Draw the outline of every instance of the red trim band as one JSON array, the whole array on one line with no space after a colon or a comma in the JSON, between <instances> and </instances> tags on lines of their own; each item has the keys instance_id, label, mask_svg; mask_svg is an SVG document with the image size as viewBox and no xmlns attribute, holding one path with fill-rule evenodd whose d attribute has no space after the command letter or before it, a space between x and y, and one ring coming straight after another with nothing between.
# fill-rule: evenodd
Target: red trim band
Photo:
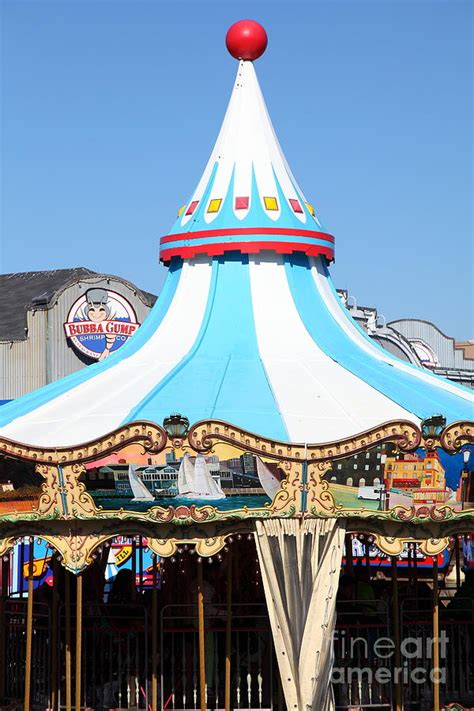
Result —
<instances>
[{"instance_id":1,"label":"red trim band","mask_svg":"<svg viewBox=\"0 0 474 711\"><path fill-rule=\"evenodd\" d=\"M307 230L265 227L263 228L255 227L257 228L248 227L250 228L232 228L181 233L164 236L160 240L160 244L165 244L179 240L194 240L209 237L229 236L238 235L283 235L289 237L306 237L325 240L334 243L335 238L328 233L311 230Z\"/></svg>"},{"instance_id":2,"label":"red trim band","mask_svg":"<svg viewBox=\"0 0 474 711\"><path fill-rule=\"evenodd\" d=\"M161 251L160 256L160 260L166 264L174 257L191 258L199 254L206 254L210 256L220 256L229 251L239 251L244 254L255 254L267 250L274 251L279 254L286 254L297 251L302 251L309 256L324 255L330 262L334 260L334 249L330 247L326 247L318 245L309 245L296 242L236 242L234 243L228 243L199 245L184 247L170 247Z\"/></svg>"}]
</instances>

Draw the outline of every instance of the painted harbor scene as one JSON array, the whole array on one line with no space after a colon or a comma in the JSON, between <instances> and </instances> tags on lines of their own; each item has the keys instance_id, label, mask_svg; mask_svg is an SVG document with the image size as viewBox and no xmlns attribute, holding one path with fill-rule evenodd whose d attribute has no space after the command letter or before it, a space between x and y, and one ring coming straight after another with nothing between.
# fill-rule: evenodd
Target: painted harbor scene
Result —
<instances>
[{"instance_id":1,"label":"painted harbor scene","mask_svg":"<svg viewBox=\"0 0 474 711\"><path fill-rule=\"evenodd\" d=\"M222 460L216 455L202 455L192 456L188 453L178 457L174 452L167 452L163 461L162 457L148 457L136 456L131 460L121 452L104 460L86 465L86 473L80 478L97 506L107 510L127 509L143 511L153 506L204 505L209 504L223 510L239 509L245 507L260 507L270 503L279 488L284 475L282 471L276 464L264 461L249 452Z\"/></svg>"}]
</instances>

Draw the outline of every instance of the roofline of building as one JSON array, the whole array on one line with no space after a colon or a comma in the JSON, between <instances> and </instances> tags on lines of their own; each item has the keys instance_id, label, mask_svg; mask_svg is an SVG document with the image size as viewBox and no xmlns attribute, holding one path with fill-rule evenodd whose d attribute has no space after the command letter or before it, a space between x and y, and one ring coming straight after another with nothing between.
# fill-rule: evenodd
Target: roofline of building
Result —
<instances>
[{"instance_id":1,"label":"roofline of building","mask_svg":"<svg viewBox=\"0 0 474 711\"><path fill-rule=\"evenodd\" d=\"M27 315L28 311L46 311L54 307L62 293L76 283L91 280L97 281L102 280L116 280L126 285L142 302L146 306L151 308L159 297L151 293L142 290L128 280L117 275L100 273L92 271L85 267L75 267L71 271L81 269L90 273L88 275L76 276L65 281L62 286L54 291L45 301L31 301L24 306L25 320L24 336L20 338L9 338L4 340L0 340L0 344L11 344L21 342L26 340L28 336L27 331ZM19 276L23 274L41 273L39 272L14 272L0 275L0 278L4 277ZM49 271L63 271L61 268L57 270L40 270L46 273ZM64 271L69 271L66 267ZM42 296L41 293L38 298Z\"/></svg>"}]
</instances>

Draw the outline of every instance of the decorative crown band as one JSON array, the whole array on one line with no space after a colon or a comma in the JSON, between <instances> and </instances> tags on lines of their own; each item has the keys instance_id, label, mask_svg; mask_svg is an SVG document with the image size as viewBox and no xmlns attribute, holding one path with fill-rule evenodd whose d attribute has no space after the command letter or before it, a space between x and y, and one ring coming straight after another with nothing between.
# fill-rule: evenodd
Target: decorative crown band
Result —
<instances>
[{"instance_id":1,"label":"decorative crown band","mask_svg":"<svg viewBox=\"0 0 474 711\"><path fill-rule=\"evenodd\" d=\"M270 227L260 228L232 228L173 234L162 237L160 241L160 260L167 265L174 256L189 258L199 254L206 254L210 256L219 256L229 251L239 251L244 254L255 254L265 250L273 250L280 254L290 254L296 251L301 251L310 256L324 255L329 262L334 260L334 237L326 233L317 231L285 228L274 228Z\"/></svg>"}]
</instances>

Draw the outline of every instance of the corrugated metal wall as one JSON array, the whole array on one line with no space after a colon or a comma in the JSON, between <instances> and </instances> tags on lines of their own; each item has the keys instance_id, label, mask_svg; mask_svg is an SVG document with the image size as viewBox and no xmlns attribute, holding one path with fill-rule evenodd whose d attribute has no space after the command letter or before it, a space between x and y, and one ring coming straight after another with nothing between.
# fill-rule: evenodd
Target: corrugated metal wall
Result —
<instances>
[{"instance_id":1,"label":"corrugated metal wall","mask_svg":"<svg viewBox=\"0 0 474 711\"><path fill-rule=\"evenodd\" d=\"M144 303L139 294L119 279L90 277L70 285L63 291L57 294L49 309L27 312L27 337L24 341L0 342L0 399L13 399L87 366L66 339L63 325L66 321L69 310L74 302L89 288L96 287L114 290L126 298L134 307L138 320L141 324L150 311L150 306Z\"/></svg>"},{"instance_id":2,"label":"corrugated metal wall","mask_svg":"<svg viewBox=\"0 0 474 711\"><path fill-rule=\"evenodd\" d=\"M440 365L447 369L453 369L474 370L474 361L464 358L464 352L460 349L456 349L454 339L447 336L431 323L420 320L415 320L407 319L390 322L389 326L399 332L409 340L420 340L428 345L435 353L439 361Z\"/></svg>"}]
</instances>

